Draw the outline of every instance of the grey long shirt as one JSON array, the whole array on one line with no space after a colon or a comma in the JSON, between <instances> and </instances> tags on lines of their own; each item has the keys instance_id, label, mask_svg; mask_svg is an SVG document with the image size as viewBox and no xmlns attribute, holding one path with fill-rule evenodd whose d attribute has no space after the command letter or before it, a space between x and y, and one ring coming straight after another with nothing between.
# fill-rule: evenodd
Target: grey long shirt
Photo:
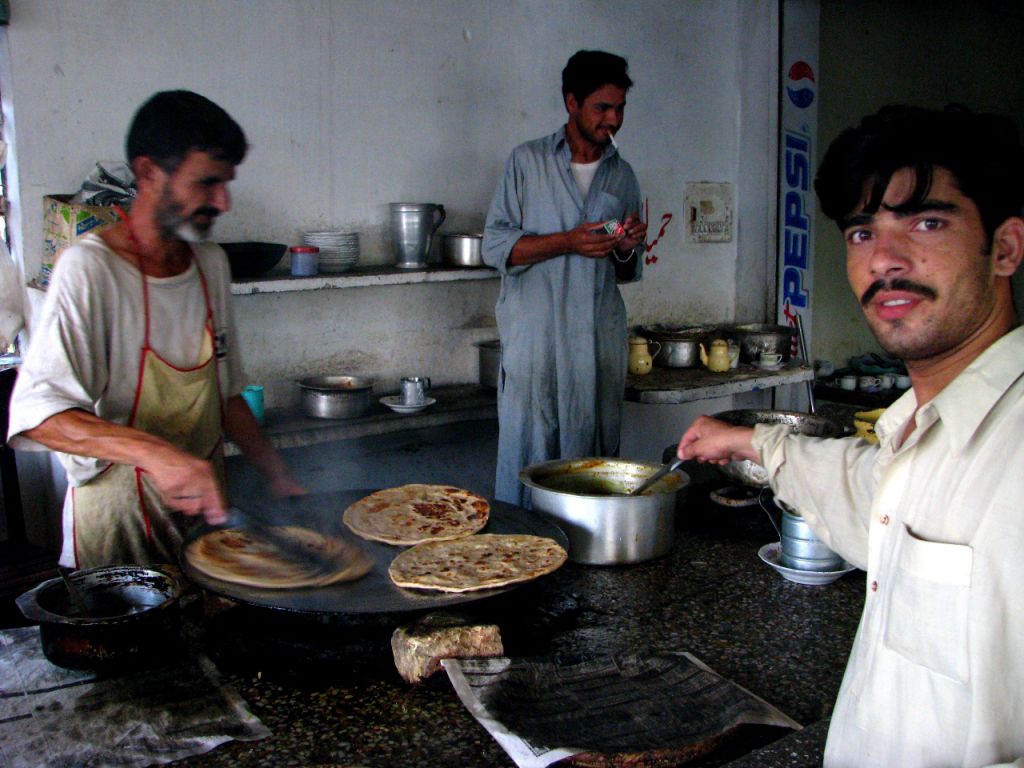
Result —
<instances>
[{"instance_id":1,"label":"grey long shirt","mask_svg":"<svg viewBox=\"0 0 1024 768\"><path fill-rule=\"evenodd\" d=\"M509 266L508 258L519 237L568 231L585 222L598 222L640 213L642 201L636 177L630 165L609 146L584 200L570 168L571 153L563 127L551 135L521 145L512 152L488 213L483 242L483 261L500 271L502 279L496 313L502 345L501 373L499 377L499 441L496 498L519 505L527 502L517 475L523 466L555 458L612 455L617 454L627 359L625 307L618 289L612 257L594 260L573 253L530 265ZM638 259L635 279L642 269Z\"/></svg>"}]
</instances>

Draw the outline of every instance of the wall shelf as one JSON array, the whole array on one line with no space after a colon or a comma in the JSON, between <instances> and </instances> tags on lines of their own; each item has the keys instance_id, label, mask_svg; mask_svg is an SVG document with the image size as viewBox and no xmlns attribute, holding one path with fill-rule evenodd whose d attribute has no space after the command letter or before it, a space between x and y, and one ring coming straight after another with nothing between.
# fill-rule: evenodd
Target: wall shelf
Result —
<instances>
[{"instance_id":1,"label":"wall shelf","mask_svg":"<svg viewBox=\"0 0 1024 768\"><path fill-rule=\"evenodd\" d=\"M814 370L800 361L785 363L779 371L767 372L748 364L741 364L737 369L721 373L713 373L704 368L664 368L656 367L648 374L641 376L630 375L627 379L625 400L646 404L677 404L765 389L812 380L814 376Z\"/></svg>"},{"instance_id":2,"label":"wall shelf","mask_svg":"<svg viewBox=\"0 0 1024 768\"><path fill-rule=\"evenodd\" d=\"M232 295L249 295L303 291L450 282L473 281L497 279L501 276L496 270L485 267L456 267L430 266L424 269L402 269L392 266L364 268L337 274L322 273L312 277L294 277L289 274L271 274L257 278L231 282Z\"/></svg>"}]
</instances>

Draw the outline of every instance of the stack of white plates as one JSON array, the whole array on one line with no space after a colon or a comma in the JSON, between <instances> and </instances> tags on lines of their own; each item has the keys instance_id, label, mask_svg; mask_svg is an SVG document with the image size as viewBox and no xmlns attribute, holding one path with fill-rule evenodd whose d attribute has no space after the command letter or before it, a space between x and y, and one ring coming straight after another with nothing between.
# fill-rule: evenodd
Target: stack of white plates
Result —
<instances>
[{"instance_id":1,"label":"stack of white plates","mask_svg":"<svg viewBox=\"0 0 1024 768\"><path fill-rule=\"evenodd\" d=\"M350 269L358 262L360 250L358 232L320 231L304 233L305 244L319 248L319 271L326 273L337 273L344 272Z\"/></svg>"}]
</instances>

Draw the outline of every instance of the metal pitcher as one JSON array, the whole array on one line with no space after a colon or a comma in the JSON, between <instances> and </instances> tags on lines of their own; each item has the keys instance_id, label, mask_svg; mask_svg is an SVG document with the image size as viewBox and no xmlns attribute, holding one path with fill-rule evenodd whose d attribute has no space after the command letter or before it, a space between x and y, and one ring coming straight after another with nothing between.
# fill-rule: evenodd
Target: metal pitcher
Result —
<instances>
[{"instance_id":1,"label":"metal pitcher","mask_svg":"<svg viewBox=\"0 0 1024 768\"><path fill-rule=\"evenodd\" d=\"M430 203L390 203L391 232L397 267L413 269L426 267L433 235L446 219L446 212L442 205Z\"/></svg>"}]
</instances>

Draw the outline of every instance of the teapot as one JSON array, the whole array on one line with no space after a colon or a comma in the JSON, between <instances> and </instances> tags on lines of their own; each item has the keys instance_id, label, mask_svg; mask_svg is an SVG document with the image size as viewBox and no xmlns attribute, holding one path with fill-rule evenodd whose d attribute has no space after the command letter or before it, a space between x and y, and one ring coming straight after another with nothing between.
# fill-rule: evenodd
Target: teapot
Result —
<instances>
[{"instance_id":1,"label":"teapot","mask_svg":"<svg viewBox=\"0 0 1024 768\"><path fill-rule=\"evenodd\" d=\"M700 358L702 363L712 372L724 372L730 370L730 355L727 341L723 339L714 339L710 345L710 352L706 351L703 344L700 345Z\"/></svg>"},{"instance_id":2,"label":"teapot","mask_svg":"<svg viewBox=\"0 0 1024 768\"><path fill-rule=\"evenodd\" d=\"M653 360L649 347L649 341L645 337L639 336L632 336L629 340L629 345L628 368L629 372L636 375L643 375L647 374L652 370ZM657 348L654 353L656 355L660 349L660 344L657 342L653 342Z\"/></svg>"}]
</instances>

